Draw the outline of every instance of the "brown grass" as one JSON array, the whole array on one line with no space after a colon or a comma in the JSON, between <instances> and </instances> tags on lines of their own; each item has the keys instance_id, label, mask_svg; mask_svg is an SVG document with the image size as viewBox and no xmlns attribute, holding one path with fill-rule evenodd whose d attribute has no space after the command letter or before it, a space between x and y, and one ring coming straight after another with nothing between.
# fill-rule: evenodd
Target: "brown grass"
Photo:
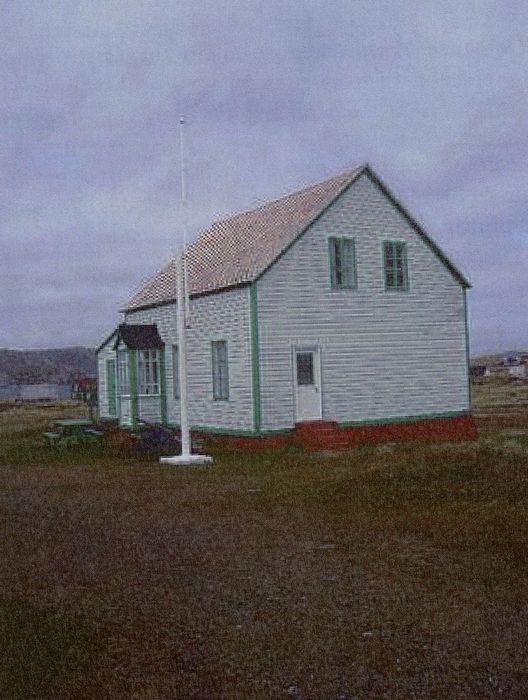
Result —
<instances>
[{"instance_id":1,"label":"brown grass","mask_svg":"<svg viewBox=\"0 0 528 700\"><path fill-rule=\"evenodd\" d=\"M215 454L215 466L185 470L159 466L155 457L125 458L118 455L75 452L56 454L39 442L39 433L54 411L30 418L19 408L16 417L0 413L0 512L3 518L0 577L0 601L22 619L29 615L32 644L15 637L12 623L4 636L16 652L2 658L0 697L75 699L110 698L348 699L357 698L526 698L528 685L528 429L495 429L489 421L478 444L390 446L357 449L338 455L305 454L292 449L255 455L223 451ZM22 655L36 659L32 675L20 672ZM39 666L34 650L48 648L51 640L55 645Z\"/></svg>"}]
</instances>

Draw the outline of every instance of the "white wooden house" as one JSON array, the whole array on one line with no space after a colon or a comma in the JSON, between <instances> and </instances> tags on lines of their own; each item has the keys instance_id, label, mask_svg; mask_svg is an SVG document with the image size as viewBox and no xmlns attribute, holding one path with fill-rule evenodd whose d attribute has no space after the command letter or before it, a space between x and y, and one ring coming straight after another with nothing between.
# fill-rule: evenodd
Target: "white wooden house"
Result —
<instances>
[{"instance_id":1,"label":"white wooden house","mask_svg":"<svg viewBox=\"0 0 528 700\"><path fill-rule=\"evenodd\" d=\"M188 249L191 322L188 334L189 410L191 427L198 431L256 438L295 435L295 425L347 435L388 435L468 437L475 433L470 415L466 294L469 283L400 203L367 164L211 226ZM116 417L123 426L142 420L179 425L175 264L173 260L144 286L124 307L124 322L98 349L99 409L102 418Z\"/></svg>"}]
</instances>

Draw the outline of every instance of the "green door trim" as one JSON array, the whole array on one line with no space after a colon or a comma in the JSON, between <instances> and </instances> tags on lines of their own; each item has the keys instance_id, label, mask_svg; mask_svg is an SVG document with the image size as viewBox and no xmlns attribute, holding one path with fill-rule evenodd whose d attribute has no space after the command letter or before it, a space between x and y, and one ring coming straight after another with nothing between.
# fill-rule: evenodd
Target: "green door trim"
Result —
<instances>
[{"instance_id":1,"label":"green door trim","mask_svg":"<svg viewBox=\"0 0 528 700\"><path fill-rule=\"evenodd\" d=\"M472 400L471 378L470 363L470 355L469 332L468 310L467 303L467 292L466 288L463 288L464 314L465 336L466 368L467 366L467 382L468 404L468 410L471 410Z\"/></svg>"},{"instance_id":2,"label":"green door trim","mask_svg":"<svg viewBox=\"0 0 528 700\"><path fill-rule=\"evenodd\" d=\"M112 417L117 417L117 396L116 367L116 359L106 359L106 384L108 407L108 414Z\"/></svg>"},{"instance_id":3,"label":"green door trim","mask_svg":"<svg viewBox=\"0 0 528 700\"><path fill-rule=\"evenodd\" d=\"M137 350L129 349L127 350L128 358L129 388L131 411L131 423L132 427L136 426L139 416L138 389L138 374L137 369L138 363Z\"/></svg>"},{"instance_id":4,"label":"green door trim","mask_svg":"<svg viewBox=\"0 0 528 700\"><path fill-rule=\"evenodd\" d=\"M165 346L159 350L159 361L160 383L160 410L161 422L163 425L167 425L167 402L166 379L165 368L166 364L165 359Z\"/></svg>"}]
</instances>

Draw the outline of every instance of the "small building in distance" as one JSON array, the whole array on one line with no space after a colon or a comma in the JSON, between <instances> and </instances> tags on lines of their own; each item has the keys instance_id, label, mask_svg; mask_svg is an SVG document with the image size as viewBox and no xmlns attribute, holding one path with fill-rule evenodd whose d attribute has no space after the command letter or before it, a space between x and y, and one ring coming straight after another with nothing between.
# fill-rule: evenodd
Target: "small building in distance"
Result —
<instances>
[{"instance_id":1,"label":"small building in distance","mask_svg":"<svg viewBox=\"0 0 528 700\"><path fill-rule=\"evenodd\" d=\"M504 356L503 361L503 365L506 367L511 367L518 366L522 364L522 354L519 352L509 352Z\"/></svg>"},{"instance_id":2,"label":"small building in distance","mask_svg":"<svg viewBox=\"0 0 528 700\"><path fill-rule=\"evenodd\" d=\"M470 370L472 378L483 378L491 376L491 369L489 365L485 364L477 364L471 366Z\"/></svg>"},{"instance_id":3,"label":"small building in distance","mask_svg":"<svg viewBox=\"0 0 528 700\"><path fill-rule=\"evenodd\" d=\"M528 378L528 354L516 351L507 353L504 357L502 364L506 369L509 377L520 379Z\"/></svg>"}]
</instances>

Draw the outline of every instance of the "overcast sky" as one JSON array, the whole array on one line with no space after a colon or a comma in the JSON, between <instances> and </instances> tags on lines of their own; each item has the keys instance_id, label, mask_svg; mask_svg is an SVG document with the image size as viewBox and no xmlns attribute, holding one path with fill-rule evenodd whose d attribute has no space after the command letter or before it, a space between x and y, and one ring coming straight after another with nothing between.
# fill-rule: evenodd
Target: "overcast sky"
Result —
<instances>
[{"instance_id":1,"label":"overcast sky","mask_svg":"<svg viewBox=\"0 0 528 700\"><path fill-rule=\"evenodd\" d=\"M180 222L178 116L186 113L193 232L218 217L248 208L368 160L474 285L470 297L472 352L528 347L528 4L523 0L409 0L244 0L81 0L0 0L0 347L95 345L120 320L116 309L172 254Z\"/></svg>"}]
</instances>

